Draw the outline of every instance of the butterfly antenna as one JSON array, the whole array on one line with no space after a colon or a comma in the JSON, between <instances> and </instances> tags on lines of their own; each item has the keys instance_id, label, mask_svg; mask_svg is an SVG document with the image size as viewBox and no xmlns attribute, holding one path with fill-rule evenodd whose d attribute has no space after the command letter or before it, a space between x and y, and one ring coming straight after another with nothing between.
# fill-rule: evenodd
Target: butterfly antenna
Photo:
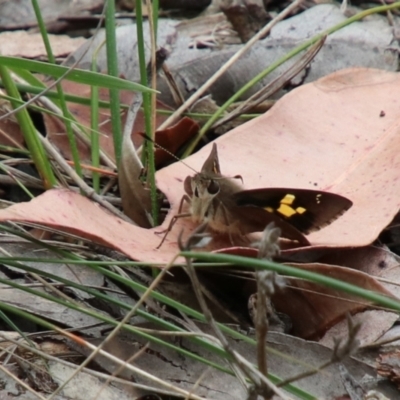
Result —
<instances>
[{"instance_id":1,"label":"butterfly antenna","mask_svg":"<svg viewBox=\"0 0 400 400\"><path fill-rule=\"evenodd\" d=\"M164 151L176 160L182 163L187 167L193 171L197 174L199 172L193 168L189 165L174 154L156 142L150 137L147 134L143 133L139 133L144 139L153 143L157 148L162 150Z\"/></svg>"}]
</instances>

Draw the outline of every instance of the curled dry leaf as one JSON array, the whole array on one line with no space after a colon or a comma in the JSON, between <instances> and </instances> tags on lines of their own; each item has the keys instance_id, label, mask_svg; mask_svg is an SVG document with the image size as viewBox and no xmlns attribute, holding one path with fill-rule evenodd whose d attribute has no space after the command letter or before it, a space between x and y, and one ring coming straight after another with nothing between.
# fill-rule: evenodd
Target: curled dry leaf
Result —
<instances>
[{"instance_id":1,"label":"curled dry leaf","mask_svg":"<svg viewBox=\"0 0 400 400\"><path fill-rule=\"evenodd\" d=\"M315 338L323 333L342 319L346 313L354 314L364 310L371 306L371 302L335 289L328 288L308 281L291 278L284 292L277 293L274 297L274 303L278 311L285 313L292 319L295 335L305 338ZM316 264L309 264L307 265L291 265L298 268L317 273L352 284L365 289L392 297L391 293L373 277L365 273L342 267L336 265Z\"/></svg>"},{"instance_id":2,"label":"curled dry leaf","mask_svg":"<svg viewBox=\"0 0 400 400\"><path fill-rule=\"evenodd\" d=\"M173 157L162 149L167 149L170 153L175 154L183 144L188 142L199 131L199 126L193 119L186 117L184 117L171 127L161 130L157 130L155 137L156 137L155 141L161 148L156 148L156 152L155 157L157 166L163 165L174 160Z\"/></svg>"},{"instance_id":3,"label":"curled dry leaf","mask_svg":"<svg viewBox=\"0 0 400 400\"><path fill-rule=\"evenodd\" d=\"M343 195L353 201L353 206L346 214L329 226L308 236L313 246L363 246L373 242L398 211L400 203L400 181L398 172L400 161L400 147L397 92L400 88L400 74L383 71L359 68L343 70L295 90L279 101L268 113L233 130L218 140L218 148L222 174L229 176L242 175L245 188L286 187L326 190ZM96 205L78 195L63 191L51 191L29 203L16 205L0 212L0 220L19 220L55 225L60 228L71 229L83 236L118 249L134 259L167 262L177 251L177 237L183 228L186 235L196 227L188 217L180 219L169 234L163 246L156 251L160 238L153 233L161 228L149 230L134 227L107 214ZM186 176L194 174L183 163L176 163L156 173L159 188L167 197L172 207L161 229L166 228L173 215L177 214L180 201L184 192L183 183ZM185 161L199 171L210 151L209 145ZM211 243L209 250L230 246L229 238L222 238Z\"/></svg>"},{"instance_id":4,"label":"curled dry leaf","mask_svg":"<svg viewBox=\"0 0 400 400\"><path fill-rule=\"evenodd\" d=\"M131 138L132 129L142 102L142 97L140 93L132 103L129 109L123 135L121 159L119 164L118 179L124 213L129 217L137 224L141 227L145 228L149 228L153 226L151 219L151 199L150 192L141 179L143 166Z\"/></svg>"},{"instance_id":5,"label":"curled dry leaf","mask_svg":"<svg viewBox=\"0 0 400 400\"><path fill-rule=\"evenodd\" d=\"M314 337L326 332L320 342L332 348L333 338L347 336L347 321L342 319L348 311L356 321L362 323L362 329L357 336L362 345L373 343L390 329L398 318L398 313L379 309L370 310L369 303L340 291L335 291L323 286L300 281L293 279L293 283L288 285L289 289L275 295L274 303L278 311L288 313L291 317L294 330L297 334ZM361 288L400 298L400 274L398 270L398 262L392 253L383 248L379 248L375 246L367 246L358 248L330 248L312 247L308 251L303 248L284 251L279 260L286 264L309 270L353 284ZM256 258L259 250L247 248L231 248L218 251L222 253ZM248 296L255 292L256 288L255 282L245 284L235 289L241 291L244 297ZM299 261L307 262L302 264L288 263L288 256L298 255Z\"/></svg>"},{"instance_id":6,"label":"curled dry leaf","mask_svg":"<svg viewBox=\"0 0 400 400\"><path fill-rule=\"evenodd\" d=\"M122 152L118 176L119 187L121 196L124 213L142 228L149 228L153 226L151 215L151 202L150 191L140 178L143 170L143 167L133 143L129 129L124 135L122 146ZM171 154L161 149L156 149L156 164L164 163L172 158L172 154L182 145L185 139L188 140L198 131L198 124L189 118L185 117L168 129L156 132L156 143L168 150Z\"/></svg>"}]
</instances>

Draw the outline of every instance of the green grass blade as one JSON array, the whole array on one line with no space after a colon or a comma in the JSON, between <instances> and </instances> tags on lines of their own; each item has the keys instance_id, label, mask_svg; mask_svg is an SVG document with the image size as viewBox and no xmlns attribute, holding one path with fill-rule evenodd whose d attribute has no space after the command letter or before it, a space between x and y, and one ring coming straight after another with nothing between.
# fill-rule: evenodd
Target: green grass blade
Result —
<instances>
[{"instance_id":1,"label":"green grass blade","mask_svg":"<svg viewBox=\"0 0 400 400\"><path fill-rule=\"evenodd\" d=\"M107 58L108 74L113 77L118 77L119 73L118 66L118 59L116 37L115 14L115 0L107 0L105 23L106 25L106 48ZM116 88L110 88L109 92L111 107L110 106L111 116L111 120L113 136L115 157L116 163L118 168L120 162L122 151L122 126L120 113L121 109L120 104L119 90Z\"/></svg>"},{"instance_id":2,"label":"green grass blade","mask_svg":"<svg viewBox=\"0 0 400 400\"><path fill-rule=\"evenodd\" d=\"M59 101L60 107L65 118L64 121L68 140L72 156L74 163L75 170L79 177L82 177L82 171L78 149L76 139L72 127L70 120L71 116L68 109L61 84L62 83L57 83L56 87ZM51 64L57 64L54 56L52 50L46 29L37 0L32 0L32 3L35 13L38 24L45 47L48 59Z\"/></svg>"},{"instance_id":3,"label":"green grass blade","mask_svg":"<svg viewBox=\"0 0 400 400\"><path fill-rule=\"evenodd\" d=\"M154 226L158 226L159 212L158 198L156 189L155 172L154 143L150 140L144 140L143 164L147 167L147 182L150 188L151 206L151 212ZM135 5L137 34L138 52L140 75L141 85L148 87L148 72L146 62L145 43L143 29L143 25L142 0L136 0ZM156 111L152 109L152 102L151 93L143 93L143 103L146 135L154 140L155 138L155 128L152 127L152 114Z\"/></svg>"},{"instance_id":4,"label":"green grass blade","mask_svg":"<svg viewBox=\"0 0 400 400\"><path fill-rule=\"evenodd\" d=\"M15 114L24 137L25 141L35 165L44 183L45 188L52 188L58 183L53 173L51 166L44 149L37 135L39 134L36 130L27 110L25 109L21 109ZM0 75L5 86L7 92L10 96L19 101L11 101L13 108L18 108L19 104L22 100L8 69L0 63Z\"/></svg>"},{"instance_id":5,"label":"green grass blade","mask_svg":"<svg viewBox=\"0 0 400 400\"><path fill-rule=\"evenodd\" d=\"M79 83L96 86L107 88L145 92L155 92L151 89L143 86L139 84L116 77L102 74L95 72L78 69L71 70L67 67L45 63L43 62L30 60L4 56L0 56L0 65L12 68L26 69L30 71L52 76L58 79L68 72L69 72L65 79Z\"/></svg>"},{"instance_id":6,"label":"green grass blade","mask_svg":"<svg viewBox=\"0 0 400 400\"><path fill-rule=\"evenodd\" d=\"M92 85L91 90L91 150L91 155L92 163L93 167L100 167L100 161L99 122L99 91L98 87ZM100 176L98 172L92 170L92 182L93 188L96 193L100 193ZM93 57L92 64L92 71L96 71L96 61Z\"/></svg>"},{"instance_id":7,"label":"green grass blade","mask_svg":"<svg viewBox=\"0 0 400 400\"><path fill-rule=\"evenodd\" d=\"M276 263L269 261L230 255L224 254L219 254L184 251L180 253L184 257L188 257L209 262L228 263L248 268L262 269L274 271L284 275L296 277L307 280L360 297L396 311L400 312L400 301L359 287L351 284L316 273L307 271L299 268Z\"/></svg>"}]
</instances>

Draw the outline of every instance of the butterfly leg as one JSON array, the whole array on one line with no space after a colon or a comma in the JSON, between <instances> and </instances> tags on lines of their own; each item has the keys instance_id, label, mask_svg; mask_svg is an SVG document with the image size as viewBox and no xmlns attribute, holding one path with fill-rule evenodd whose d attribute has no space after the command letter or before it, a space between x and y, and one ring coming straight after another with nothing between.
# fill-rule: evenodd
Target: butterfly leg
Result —
<instances>
[{"instance_id":1,"label":"butterfly leg","mask_svg":"<svg viewBox=\"0 0 400 400\"><path fill-rule=\"evenodd\" d=\"M190 204L191 199L188 195L184 195L181 199L179 207L178 212L171 220L166 230L156 232L156 234L160 234L164 233L164 235L160 243L156 248L157 250L161 247L165 240L168 234L171 230L176 222L179 218L183 218L191 216L191 213L182 213L183 205L185 201Z\"/></svg>"}]
</instances>

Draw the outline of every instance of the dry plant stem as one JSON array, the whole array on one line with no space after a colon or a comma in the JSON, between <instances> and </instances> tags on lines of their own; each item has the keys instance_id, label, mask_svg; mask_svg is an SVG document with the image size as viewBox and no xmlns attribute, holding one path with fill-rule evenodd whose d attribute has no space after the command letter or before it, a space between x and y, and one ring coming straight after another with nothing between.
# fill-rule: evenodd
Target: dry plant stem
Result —
<instances>
[{"instance_id":1,"label":"dry plant stem","mask_svg":"<svg viewBox=\"0 0 400 400\"><path fill-rule=\"evenodd\" d=\"M163 63L162 68L163 72L165 76L166 80L168 86L174 101L177 106L181 106L184 102L185 100L175 80L166 63Z\"/></svg>"},{"instance_id":2,"label":"dry plant stem","mask_svg":"<svg viewBox=\"0 0 400 400\"><path fill-rule=\"evenodd\" d=\"M151 45L150 75L151 87L152 89L156 89L157 76L156 53L157 46L155 34L153 14L153 10L152 5L150 0L146 0L146 5L148 13L148 17L150 33ZM157 113L153 112L151 118L151 126L152 138L154 141L155 137L156 118L156 114ZM156 93L154 92L150 94L151 98L151 109L156 111ZM152 145L154 146L154 142Z\"/></svg>"},{"instance_id":3,"label":"dry plant stem","mask_svg":"<svg viewBox=\"0 0 400 400\"><path fill-rule=\"evenodd\" d=\"M319 296L322 296L326 298L338 300L343 300L343 298L339 296L326 294L319 291L308 289L303 288L299 289L299 288L292 285L287 285L287 287L294 291L305 292L309 293L316 294ZM359 301L350 299L346 299L347 303L365 307L369 307L371 304L367 302ZM374 309L386 311L394 311L387 307L386 307L374 305ZM295 278L297 282L298 281L308 281L305 279L299 278ZM393 283L391 282L387 282L391 284Z\"/></svg>"},{"instance_id":4,"label":"dry plant stem","mask_svg":"<svg viewBox=\"0 0 400 400\"><path fill-rule=\"evenodd\" d=\"M189 399L200 400L204 400L204 397L197 396L192 393L177 387L171 384L160 379L154 375L152 375L124 361L122 361L118 358L103 350L99 350L99 354L105 357L114 362L120 364L124 368L128 369L135 374L140 375L152 381L156 384L166 387L170 390L172 390L184 396ZM90 349L96 352L97 347L87 342L83 342L84 345ZM77 337L73 335L67 334L72 340L77 339ZM47 400L51 400L53 398L53 394L51 398L50 396ZM82 343L82 340L79 341Z\"/></svg>"},{"instance_id":5,"label":"dry plant stem","mask_svg":"<svg viewBox=\"0 0 400 400\"><path fill-rule=\"evenodd\" d=\"M261 373L267 376L268 371L267 364L267 355L266 351L267 335L269 326L268 321L268 316L267 301L269 302L275 290L274 286L277 285L273 272L267 271L256 271L255 273L257 284L256 314L254 319L256 331L257 347L257 355L258 367ZM265 259L271 261L273 257L280 254L279 238L281 234L281 229L275 227L274 223L270 223L264 230L261 240L258 244L259 249L258 254L258 259Z\"/></svg>"},{"instance_id":6,"label":"dry plant stem","mask_svg":"<svg viewBox=\"0 0 400 400\"><path fill-rule=\"evenodd\" d=\"M137 151L136 150L131 139L130 139L135 120L136 120L137 114L141 106L143 97L141 92L137 92L134 97L129 107L123 132L123 144L132 148L130 153L134 158L136 164L137 171L143 170L143 165Z\"/></svg>"},{"instance_id":7,"label":"dry plant stem","mask_svg":"<svg viewBox=\"0 0 400 400\"><path fill-rule=\"evenodd\" d=\"M200 288L204 296L216 307L233 321L238 324L240 324L240 322L238 318L234 313L227 309L224 309L223 305L221 305L216 296L213 295L211 291L209 291L199 280L200 286Z\"/></svg>"},{"instance_id":8,"label":"dry plant stem","mask_svg":"<svg viewBox=\"0 0 400 400\"><path fill-rule=\"evenodd\" d=\"M5 366L9 363L11 359L14 355L17 349L17 346L15 345L10 345L6 347L3 347L0 353L0 356L3 361L2 360L2 365ZM22 337L20 336L19 336L20 338Z\"/></svg>"},{"instance_id":9,"label":"dry plant stem","mask_svg":"<svg viewBox=\"0 0 400 400\"><path fill-rule=\"evenodd\" d=\"M48 400L50 400L57 394L68 384L73 378L99 354L101 354L102 350L106 344L112 340L117 334L123 325L129 322L129 321L136 313L138 309L141 305L146 299L149 295L153 289L155 289L158 284L164 276L169 270L178 256L176 256L168 266L164 269L162 271L143 294L139 300L126 316L120 321L100 345L97 347L94 346L95 349L78 368L71 377L70 377L54 392ZM125 365L128 362L124 362Z\"/></svg>"},{"instance_id":10,"label":"dry plant stem","mask_svg":"<svg viewBox=\"0 0 400 400\"><path fill-rule=\"evenodd\" d=\"M0 175L0 182L6 184L15 184L17 179L23 184L28 187L40 189L44 188L43 184L41 180L19 170L13 167L8 165L4 162L1 163L6 172L9 176L4 175Z\"/></svg>"},{"instance_id":11,"label":"dry plant stem","mask_svg":"<svg viewBox=\"0 0 400 400\"><path fill-rule=\"evenodd\" d=\"M205 400L205 398L193 394L180 388L174 386L169 383L162 380L157 377L146 372L141 369L134 366L133 365L123 361L107 352L103 350L99 350L98 353L103 356L129 370L134 373L142 376L152 381L157 384L161 385L170 389L184 396L188 396L189 399L200 400ZM70 339L75 341L81 344L94 351L97 351L97 347L87 342L72 334L67 333L57 329L57 331ZM51 400L53 398L53 394L51 397L47 398L47 400Z\"/></svg>"},{"instance_id":12,"label":"dry plant stem","mask_svg":"<svg viewBox=\"0 0 400 400\"><path fill-rule=\"evenodd\" d=\"M24 146L17 141L12 135L2 129L0 129L0 136L6 139L10 142L10 145L18 149L23 150L24 150ZM2 91L0 91L0 94L2 94Z\"/></svg>"},{"instance_id":13,"label":"dry plant stem","mask_svg":"<svg viewBox=\"0 0 400 400\"><path fill-rule=\"evenodd\" d=\"M191 279L195 294L205 318L213 330L218 339L219 339L220 343L227 353L231 356L232 360L234 360L239 363L234 353L226 339L221 332L215 322L210 311L207 306L200 288L200 283L195 272L190 259L187 259L187 271L190 278ZM240 374L241 375L243 369L239 366ZM242 378L238 378L243 382L246 381Z\"/></svg>"},{"instance_id":14,"label":"dry plant stem","mask_svg":"<svg viewBox=\"0 0 400 400\"><path fill-rule=\"evenodd\" d=\"M154 299L150 298L150 301L147 300L148 296L142 295L143 300L147 302L146 306L154 311L162 317L168 319L175 321L179 325L187 329L188 332L164 331L154 330L152 329L136 328L142 332L155 333L159 335L176 336L205 336L210 339L211 336L200 333L193 332L193 327L186 322L180 319L176 316L164 310ZM136 279L141 283L149 286L153 284L153 283L150 277L144 281L141 274L137 274L137 268L129 270L131 274L133 273ZM121 276L127 279L130 279L130 276L120 267L112 264L112 270L117 273ZM169 271L171 264L168 264L167 269ZM110 260L110 265L112 262ZM162 293L162 290L159 291Z\"/></svg>"},{"instance_id":15,"label":"dry plant stem","mask_svg":"<svg viewBox=\"0 0 400 400\"><path fill-rule=\"evenodd\" d=\"M66 295L56 287L50 283L48 282L40 276L38 274L30 272L28 275L29 275L42 284L43 288L47 289L51 294L51 292L53 293L58 297L76 305L82 306L82 304L80 304L76 301L74 300L70 297Z\"/></svg>"},{"instance_id":16,"label":"dry plant stem","mask_svg":"<svg viewBox=\"0 0 400 400\"><path fill-rule=\"evenodd\" d=\"M268 328L267 309L266 304L267 300L267 296L265 290L263 290L261 282L260 282L262 278L260 277L258 272L256 272L257 288L257 295L255 325L256 330L257 350L257 359L258 367L260 371L263 375L267 376L268 370L266 348Z\"/></svg>"},{"instance_id":17,"label":"dry plant stem","mask_svg":"<svg viewBox=\"0 0 400 400\"><path fill-rule=\"evenodd\" d=\"M289 81L299 73L313 60L320 50L325 42L326 36L325 37L312 46L295 64L291 66L279 76L245 101L228 114L214 123L211 128L214 129L228 122L246 112L268 98L273 94L279 90Z\"/></svg>"},{"instance_id":18,"label":"dry plant stem","mask_svg":"<svg viewBox=\"0 0 400 400\"><path fill-rule=\"evenodd\" d=\"M51 283L47 282L47 285L43 285L42 283L36 283L24 284L23 287L32 288L40 288L57 287L64 288L66 284L62 283ZM0 285L0 290L6 290L10 288L10 287L11 286L3 284L5 285ZM100 287L94 287L90 286L90 288L94 288L97 289ZM74 330L75 330L75 328L71 329Z\"/></svg>"},{"instance_id":19,"label":"dry plant stem","mask_svg":"<svg viewBox=\"0 0 400 400\"><path fill-rule=\"evenodd\" d=\"M362 323L355 323L349 313L347 313L346 316L348 327L348 335L345 341L341 338L335 338L334 343L332 358L332 362L342 361L346 357L353 355L357 351L359 347L359 342L357 338L357 335L361 328ZM341 344L344 342L342 346Z\"/></svg>"},{"instance_id":20,"label":"dry plant stem","mask_svg":"<svg viewBox=\"0 0 400 400\"><path fill-rule=\"evenodd\" d=\"M200 331L192 332L186 332L166 331L162 331L154 329L150 329L137 327L136 329L139 331L151 334L156 334L160 336L189 337L200 337L204 339L206 339L210 341L215 341L215 338L212 336L204 333ZM9 286L4 286L7 287Z\"/></svg>"},{"instance_id":21,"label":"dry plant stem","mask_svg":"<svg viewBox=\"0 0 400 400\"><path fill-rule=\"evenodd\" d=\"M36 95L20 106L1 116L0 121L9 117L27 107L31 104L35 102L41 97L43 96L59 84L64 79L75 69L86 54L94 40L101 27L102 22L104 18L107 3L105 1L101 15L100 15L98 24L93 35L89 40L87 48L82 54L64 74L52 83L46 88L41 92Z\"/></svg>"},{"instance_id":22,"label":"dry plant stem","mask_svg":"<svg viewBox=\"0 0 400 400\"><path fill-rule=\"evenodd\" d=\"M44 352L35 348L33 348L24 343L18 341L14 339L5 337L4 335L0 334L0 337L2 337L7 341L11 342L20 347L38 356L46 359L72 368L76 368L76 365L63 359L59 359ZM155 390L154 387L150 387L145 385L134 383L118 377L113 377L113 382L120 383L131 386L135 388L146 390L153 392ZM84 368L83 372L95 377L105 380L109 378L110 375L96 371L90 369ZM176 392L165 391L163 390L157 389L160 394L171 395L169 396L176 395ZM9 350L5 349L0 354L2 354L5 352L9 352ZM44 334L42 333L36 335L41 336ZM70 328L74 331L76 329Z\"/></svg>"},{"instance_id":23,"label":"dry plant stem","mask_svg":"<svg viewBox=\"0 0 400 400\"><path fill-rule=\"evenodd\" d=\"M220 330L212 316L212 315L206 304L203 296L201 292L198 279L190 260L187 259L187 266L194 290L204 315L207 321L220 341L221 344L224 349L232 358L237 363L237 367L259 388L258 393L261 393L265 398L269 398L274 393L284 399L289 399L281 390L256 369L246 360L233 350L223 334Z\"/></svg>"},{"instance_id":24,"label":"dry plant stem","mask_svg":"<svg viewBox=\"0 0 400 400\"><path fill-rule=\"evenodd\" d=\"M164 268L162 273L158 275L154 281L150 283L145 282L145 284L149 286L145 293L141 297L138 303L139 305L146 300L146 305L151 309L155 310L155 312L165 319L169 319L175 322L177 325L187 329L190 332L180 332L184 335L195 336L196 334L191 332L191 327L188 322L183 320L176 316L171 314L162 307L158 305L157 301L151 298L149 302L148 299L150 292L155 289L159 282L166 273L169 273L169 269L174 265L175 261L178 256L175 256L169 264ZM118 266L114 266L114 270L124 277L129 278L129 276ZM175 332L170 332L170 334L175 336L181 333ZM137 276L138 281L142 281L141 277ZM135 274L135 272L131 270L130 272ZM137 304L134 309L137 310Z\"/></svg>"},{"instance_id":25,"label":"dry plant stem","mask_svg":"<svg viewBox=\"0 0 400 400\"><path fill-rule=\"evenodd\" d=\"M93 399L97 399L100 398L100 395L105 387L110 383L112 383L114 377L118 375L124 368L121 364L105 381L101 388L94 394ZM146 350L147 350L148 346L146 343L146 345L126 360L127 363L131 363L136 359L140 357Z\"/></svg>"},{"instance_id":26,"label":"dry plant stem","mask_svg":"<svg viewBox=\"0 0 400 400\"><path fill-rule=\"evenodd\" d=\"M158 198L156 189L155 170L155 152L154 145L156 126L156 93L154 92L150 94L150 106L151 114L149 123L150 125L150 133L153 141L146 143L147 155L147 175L146 180L148 183L150 189L151 211L151 215L154 227L159 224L159 211ZM157 47L153 14L153 8L150 0L146 0L146 4L148 16L151 44L150 76L151 88L156 90L157 70L157 55L156 57Z\"/></svg>"},{"instance_id":27,"label":"dry plant stem","mask_svg":"<svg viewBox=\"0 0 400 400\"><path fill-rule=\"evenodd\" d=\"M47 138L43 138L38 132L38 136L49 155L55 160L64 171L88 197L93 199L113 214L130 223L137 225L120 211L106 201L99 195L88 185L80 178L73 168L70 167L70 166L58 151L51 144Z\"/></svg>"},{"instance_id":28,"label":"dry plant stem","mask_svg":"<svg viewBox=\"0 0 400 400\"><path fill-rule=\"evenodd\" d=\"M82 238L77 235L68 232L64 232L55 228L48 226L44 226L39 224L27 222L19 223L9 222L10 225L18 231L20 231L24 234L31 237L30 233L24 229L25 227L37 229L63 236L77 241L82 241ZM61 243L58 241L46 240L42 240L43 243L51 244L70 249L74 250L75 249L80 249L80 247L72 244ZM15 240L14 238L13 242L18 243L30 243L30 241L25 239Z\"/></svg>"},{"instance_id":29,"label":"dry plant stem","mask_svg":"<svg viewBox=\"0 0 400 400\"><path fill-rule=\"evenodd\" d=\"M118 179L117 177L113 177L109 179L108 180L107 182L100 191L100 195L105 196L107 196L107 193L112 190L112 188L118 183ZM120 198L118 198L119 203L117 204L120 205L122 204L122 199Z\"/></svg>"},{"instance_id":30,"label":"dry plant stem","mask_svg":"<svg viewBox=\"0 0 400 400\"><path fill-rule=\"evenodd\" d=\"M287 16L301 4L303 0L296 0L272 20L260 31L252 38L234 55L210 78L180 107L159 127L159 130L165 129L177 121L181 114L194 104L223 74L261 38L267 35L269 32L276 24Z\"/></svg>"},{"instance_id":31,"label":"dry plant stem","mask_svg":"<svg viewBox=\"0 0 400 400\"><path fill-rule=\"evenodd\" d=\"M206 376L210 371L212 368L213 367L209 367L203 371L193 385L191 391L192 392L196 391L196 389L200 386L201 382L203 382ZM184 399L187 400L187 399L188 398Z\"/></svg>"},{"instance_id":32,"label":"dry plant stem","mask_svg":"<svg viewBox=\"0 0 400 400\"><path fill-rule=\"evenodd\" d=\"M268 378L259 372L242 357L232 349L230 345L216 323L206 303L200 288L200 284L190 258L186 258L187 271L192 283L195 294L205 318L210 325L225 351L230 355L231 361L235 361L237 367L257 386L258 390L257 392L262 394L264 398L268 398L274 393L281 397L283 399L288 399L288 397L275 385L267 379ZM179 240L179 244L182 251L190 249L190 246L183 246L180 237ZM194 238L189 238L188 243L192 242Z\"/></svg>"},{"instance_id":33,"label":"dry plant stem","mask_svg":"<svg viewBox=\"0 0 400 400\"><path fill-rule=\"evenodd\" d=\"M379 341L379 340L371 344L368 344L360 346L360 349L370 349L379 348L384 345L396 342L399 340L400 340L400 335L399 335L394 336L394 337Z\"/></svg>"}]
</instances>

